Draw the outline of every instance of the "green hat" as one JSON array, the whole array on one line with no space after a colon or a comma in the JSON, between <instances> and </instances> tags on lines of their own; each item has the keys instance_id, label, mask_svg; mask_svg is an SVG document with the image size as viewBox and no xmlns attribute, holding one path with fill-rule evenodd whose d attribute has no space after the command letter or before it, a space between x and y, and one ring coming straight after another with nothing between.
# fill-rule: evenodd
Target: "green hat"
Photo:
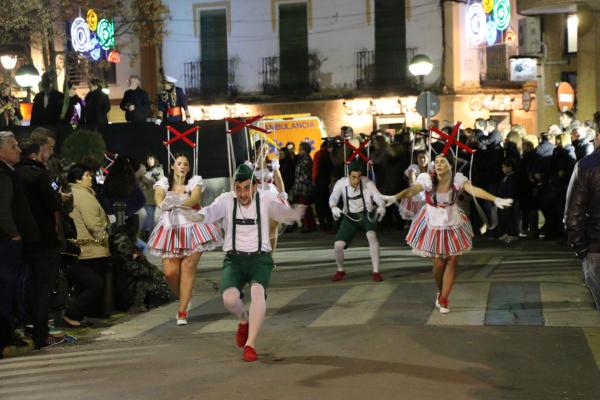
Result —
<instances>
[{"instance_id":1,"label":"green hat","mask_svg":"<svg viewBox=\"0 0 600 400\"><path fill-rule=\"evenodd\" d=\"M254 177L252 169L246 164L242 164L237 167L235 174L235 181L241 182L250 179L254 182L255 182L256 178Z\"/></svg>"},{"instance_id":2,"label":"green hat","mask_svg":"<svg viewBox=\"0 0 600 400\"><path fill-rule=\"evenodd\" d=\"M361 163L357 160L353 160L349 165L349 172L353 172L355 171L362 172L362 167Z\"/></svg>"}]
</instances>

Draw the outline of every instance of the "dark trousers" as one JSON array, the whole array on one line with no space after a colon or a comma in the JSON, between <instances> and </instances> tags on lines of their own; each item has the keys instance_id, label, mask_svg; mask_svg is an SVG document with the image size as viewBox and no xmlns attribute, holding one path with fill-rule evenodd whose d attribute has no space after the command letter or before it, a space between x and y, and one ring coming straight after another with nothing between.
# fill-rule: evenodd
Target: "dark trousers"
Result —
<instances>
[{"instance_id":1,"label":"dark trousers","mask_svg":"<svg viewBox=\"0 0 600 400\"><path fill-rule=\"evenodd\" d=\"M303 196L298 196L298 204L306 205L307 206L305 214L302 220L303 228L302 226L302 231L307 232L312 231L316 229L316 223L311 203L309 197L301 195Z\"/></svg>"},{"instance_id":2,"label":"dark trousers","mask_svg":"<svg viewBox=\"0 0 600 400\"><path fill-rule=\"evenodd\" d=\"M67 317L74 320L81 321L86 316L97 316L104 313L104 294L105 282L106 258L80 260L70 268L69 275L70 281L75 287L75 295L72 299L72 304L66 312Z\"/></svg>"},{"instance_id":3,"label":"dark trousers","mask_svg":"<svg viewBox=\"0 0 600 400\"><path fill-rule=\"evenodd\" d=\"M30 272L30 297L27 302L30 307L31 319L34 327L33 334L34 343L37 348L42 347L45 343L49 332L48 323L50 308L50 299L56 282L58 269L61 262L61 258L58 247L55 249L49 249L33 252L27 252L25 255L25 263Z\"/></svg>"},{"instance_id":4,"label":"dark trousers","mask_svg":"<svg viewBox=\"0 0 600 400\"><path fill-rule=\"evenodd\" d=\"M515 201L512 206L507 208L498 210L500 222L500 227L502 232L507 235L515 237L519 235L520 231L521 221L521 211L519 205L517 201Z\"/></svg>"},{"instance_id":5,"label":"dark trousers","mask_svg":"<svg viewBox=\"0 0 600 400\"><path fill-rule=\"evenodd\" d=\"M322 231L330 231L332 227L332 223L333 219L330 206L329 208L329 194L328 185L324 186L317 184L315 194L315 207L320 229Z\"/></svg>"},{"instance_id":6,"label":"dark trousers","mask_svg":"<svg viewBox=\"0 0 600 400\"><path fill-rule=\"evenodd\" d=\"M583 261L583 271L585 282L593 298L596 308L600 313L600 253L590 253L586 255Z\"/></svg>"},{"instance_id":7,"label":"dark trousers","mask_svg":"<svg viewBox=\"0 0 600 400\"><path fill-rule=\"evenodd\" d=\"M23 254L21 241L2 240L0 243L0 336L0 351L12 341L13 329L12 325L13 309L17 295L18 277L22 267L22 260Z\"/></svg>"}]
</instances>

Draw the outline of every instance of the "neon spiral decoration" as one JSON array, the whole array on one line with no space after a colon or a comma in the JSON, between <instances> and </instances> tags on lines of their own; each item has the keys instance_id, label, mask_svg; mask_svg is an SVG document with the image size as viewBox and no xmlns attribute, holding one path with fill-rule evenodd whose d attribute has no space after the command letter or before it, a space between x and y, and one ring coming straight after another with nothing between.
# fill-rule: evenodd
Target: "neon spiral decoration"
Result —
<instances>
[{"instance_id":1,"label":"neon spiral decoration","mask_svg":"<svg viewBox=\"0 0 600 400\"><path fill-rule=\"evenodd\" d=\"M90 31L86 21L82 18L78 16L73 22L71 26L71 41L73 50L77 52L84 53L88 51L90 47Z\"/></svg>"},{"instance_id":2,"label":"neon spiral decoration","mask_svg":"<svg viewBox=\"0 0 600 400\"><path fill-rule=\"evenodd\" d=\"M98 16L96 12L92 9L89 9L86 17L88 26L91 31L96 31L98 22Z\"/></svg>"},{"instance_id":3,"label":"neon spiral decoration","mask_svg":"<svg viewBox=\"0 0 600 400\"><path fill-rule=\"evenodd\" d=\"M467 31L467 35L473 45L478 45L483 43L486 38L486 18L484 10L481 3L472 3L469 7L467 11L466 25Z\"/></svg>"},{"instance_id":4,"label":"neon spiral decoration","mask_svg":"<svg viewBox=\"0 0 600 400\"><path fill-rule=\"evenodd\" d=\"M497 30L495 21L493 19L489 19L487 20L486 29L486 41L489 47L495 44L497 39Z\"/></svg>"},{"instance_id":5,"label":"neon spiral decoration","mask_svg":"<svg viewBox=\"0 0 600 400\"><path fill-rule=\"evenodd\" d=\"M100 45L105 51L115 46L114 28L114 24L105 19L101 19L98 23L97 30L97 34Z\"/></svg>"},{"instance_id":6,"label":"neon spiral decoration","mask_svg":"<svg viewBox=\"0 0 600 400\"><path fill-rule=\"evenodd\" d=\"M510 28L509 28L506 33L505 38L505 42L506 44L515 45L517 44L517 36L515 32L515 31Z\"/></svg>"},{"instance_id":7,"label":"neon spiral decoration","mask_svg":"<svg viewBox=\"0 0 600 400\"><path fill-rule=\"evenodd\" d=\"M89 53L90 57L93 61L98 61L101 57L102 53L102 49L96 36L93 36L90 42L90 49Z\"/></svg>"},{"instance_id":8,"label":"neon spiral decoration","mask_svg":"<svg viewBox=\"0 0 600 400\"><path fill-rule=\"evenodd\" d=\"M496 0L493 10L493 18L496 24L496 26L499 31L503 31L507 29L510 23L511 13L510 4L509 0Z\"/></svg>"},{"instance_id":9,"label":"neon spiral decoration","mask_svg":"<svg viewBox=\"0 0 600 400\"><path fill-rule=\"evenodd\" d=\"M494 0L482 0L482 5L485 12L485 13L489 13L488 14L492 12L494 5Z\"/></svg>"}]
</instances>

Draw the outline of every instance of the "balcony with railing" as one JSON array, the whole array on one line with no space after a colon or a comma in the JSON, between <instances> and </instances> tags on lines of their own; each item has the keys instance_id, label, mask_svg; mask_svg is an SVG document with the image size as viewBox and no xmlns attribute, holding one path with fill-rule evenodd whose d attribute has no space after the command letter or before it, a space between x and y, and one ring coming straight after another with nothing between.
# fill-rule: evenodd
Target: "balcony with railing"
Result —
<instances>
[{"instance_id":1,"label":"balcony with railing","mask_svg":"<svg viewBox=\"0 0 600 400\"><path fill-rule=\"evenodd\" d=\"M374 50L362 50L355 53L355 87L359 90L380 89L392 87L409 88L412 84L412 78L408 72L408 64L415 53L416 48L408 48L398 52L377 52Z\"/></svg>"},{"instance_id":2,"label":"balcony with railing","mask_svg":"<svg viewBox=\"0 0 600 400\"><path fill-rule=\"evenodd\" d=\"M301 62L308 62L307 68L297 68L298 64L295 65L296 69L291 70L284 74L287 78L287 82L282 82L282 71L281 60L279 56L266 57L261 59L261 65L260 74L262 78L262 91L264 95L280 95L284 94L301 95L307 95L320 91L319 75L321 63L320 57L315 52L310 52Z\"/></svg>"},{"instance_id":3,"label":"balcony with railing","mask_svg":"<svg viewBox=\"0 0 600 400\"><path fill-rule=\"evenodd\" d=\"M235 57L224 60L214 60L208 61L198 60L184 63L184 73L185 89L188 96L204 97L219 96L233 96L237 95L237 86L235 80L235 73L239 59Z\"/></svg>"},{"instance_id":4,"label":"balcony with railing","mask_svg":"<svg viewBox=\"0 0 600 400\"><path fill-rule=\"evenodd\" d=\"M491 46L480 49L480 59L485 61L484 68L484 72L480 73L480 86L497 87L507 87L520 86L520 83L512 82L510 79L510 71L509 67L510 57L518 55L518 46L503 44L499 45Z\"/></svg>"}]
</instances>

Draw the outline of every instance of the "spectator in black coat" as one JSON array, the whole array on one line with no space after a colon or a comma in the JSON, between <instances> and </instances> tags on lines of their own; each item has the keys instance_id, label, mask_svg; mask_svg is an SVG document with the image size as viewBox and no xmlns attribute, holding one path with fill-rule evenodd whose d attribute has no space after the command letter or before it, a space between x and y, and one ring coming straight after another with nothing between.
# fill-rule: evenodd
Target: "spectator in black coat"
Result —
<instances>
[{"instance_id":1,"label":"spectator in black coat","mask_svg":"<svg viewBox=\"0 0 600 400\"><path fill-rule=\"evenodd\" d=\"M146 119L150 117L151 111L151 102L148 93L140 87L140 78L136 75L131 75L128 80L129 88L124 94L123 98L120 104L120 108L125 111L125 119L131 123L141 123L146 122Z\"/></svg>"},{"instance_id":2,"label":"spectator in black coat","mask_svg":"<svg viewBox=\"0 0 600 400\"><path fill-rule=\"evenodd\" d=\"M100 195L101 203L111 222L118 222L117 225L125 225L127 228L127 232L132 241L136 241L139 228L139 210L143 208L145 204L145 197L135 178L135 171L130 160L123 157L119 157L112 166L106 178ZM124 213L122 221L117 221L119 217L120 206L125 208L122 210Z\"/></svg>"},{"instance_id":3,"label":"spectator in black coat","mask_svg":"<svg viewBox=\"0 0 600 400\"><path fill-rule=\"evenodd\" d=\"M315 153L313 163L313 181L315 185L315 207L320 230L327 232L331 231L333 224L333 219L328 201L330 193L329 188L331 182L332 166L331 156L329 150L330 145L327 140L323 140L320 150Z\"/></svg>"},{"instance_id":4,"label":"spectator in black coat","mask_svg":"<svg viewBox=\"0 0 600 400\"><path fill-rule=\"evenodd\" d=\"M517 182L517 176L515 172L516 168L516 164L514 160L509 158L502 161L502 170L504 174L504 177L499 187L498 196L502 196L514 199L512 207L499 210L500 230L503 234L500 238L500 240L504 240L506 243L510 243L518 239L518 236L520 232L520 210L518 202L518 195L517 191L518 187Z\"/></svg>"},{"instance_id":5,"label":"spectator in black coat","mask_svg":"<svg viewBox=\"0 0 600 400\"><path fill-rule=\"evenodd\" d=\"M48 71L42 75L40 86L41 91L34 97L33 102L31 121L31 126L48 125L55 125L60 123L62 110L65 95L54 88L54 81L56 74L52 71Z\"/></svg>"},{"instance_id":6,"label":"spectator in black coat","mask_svg":"<svg viewBox=\"0 0 600 400\"><path fill-rule=\"evenodd\" d=\"M79 97L74 86L74 82L69 82L68 85L70 99L69 100L69 107L66 115L65 116L65 122L70 124L74 128L78 127L83 121L84 116L85 104L83 100Z\"/></svg>"},{"instance_id":7,"label":"spectator in black coat","mask_svg":"<svg viewBox=\"0 0 600 400\"><path fill-rule=\"evenodd\" d=\"M102 91L102 85L99 79L94 78L89 83L90 92L86 95L85 100L86 107L85 108L85 123L92 129L97 129L108 124L107 113L111 110L109 96Z\"/></svg>"},{"instance_id":8,"label":"spectator in black coat","mask_svg":"<svg viewBox=\"0 0 600 400\"><path fill-rule=\"evenodd\" d=\"M594 145L587 139L591 136L593 137L594 132L590 128L583 126L581 126L571 132L571 141L574 147L577 160L578 161L590 154L594 151Z\"/></svg>"},{"instance_id":9,"label":"spectator in black coat","mask_svg":"<svg viewBox=\"0 0 600 400\"><path fill-rule=\"evenodd\" d=\"M284 184L285 190L289 192L292 187L294 183L295 171L296 163L294 154L286 147L282 147L279 152L280 170Z\"/></svg>"},{"instance_id":10,"label":"spectator in black coat","mask_svg":"<svg viewBox=\"0 0 600 400\"><path fill-rule=\"evenodd\" d=\"M33 340L36 348L41 348L56 344L57 338L49 335L48 323L50 308L50 300L61 261L60 252L60 244L56 222L60 210L61 200L58 187L53 188L48 172L44 164L41 160L44 156L39 145L31 141L25 141L20 144L22 152L20 161L15 167L16 174L21 180L30 209L40 233L40 240L34 241L24 240L25 263L30 272L31 282L30 298L28 304L31 308L31 316L33 324Z\"/></svg>"},{"instance_id":11,"label":"spectator in black coat","mask_svg":"<svg viewBox=\"0 0 600 400\"><path fill-rule=\"evenodd\" d=\"M538 214L538 207L534 200L534 186L532 168L535 155L535 149L537 145L537 137L529 134L523 142L523 152L518 171L518 185L519 203L522 214L522 230L524 234L528 233L533 237L538 237L538 225L539 221Z\"/></svg>"},{"instance_id":12,"label":"spectator in black coat","mask_svg":"<svg viewBox=\"0 0 600 400\"><path fill-rule=\"evenodd\" d=\"M0 259L2 263L0 270L0 359L2 355L2 350L12 342L13 332L13 307L16 297L17 280L21 270L23 254L23 240L32 241L40 241L40 235L36 224L31 214L21 183L13 167L19 160L21 153L13 132L0 132Z\"/></svg>"}]
</instances>

